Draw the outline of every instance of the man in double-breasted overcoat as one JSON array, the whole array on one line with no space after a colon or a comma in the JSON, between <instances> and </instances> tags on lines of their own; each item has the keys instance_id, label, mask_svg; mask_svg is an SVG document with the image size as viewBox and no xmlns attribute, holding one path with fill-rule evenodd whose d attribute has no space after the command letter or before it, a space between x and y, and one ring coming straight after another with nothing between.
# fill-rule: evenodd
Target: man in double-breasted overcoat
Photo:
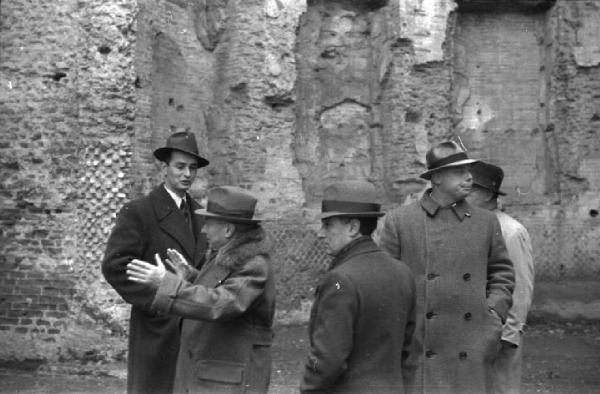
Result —
<instances>
[{"instance_id":1,"label":"man in double-breasted overcoat","mask_svg":"<svg viewBox=\"0 0 600 394\"><path fill-rule=\"evenodd\" d=\"M165 258L167 249L172 248L179 250L194 266L200 266L206 250L206 237L200 232L203 224L202 218L191 215L192 210L202 208L187 192L195 178L198 168L208 165L208 161L198 154L198 148L194 135L189 132L177 132L169 137L165 146L154 151L155 158L160 159L165 181L148 195L128 203L119 211L116 223L108 240L102 266L103 275L115 290L132 306L130 319L127 393L171 393L175 374L175 366L179 347L180 317L158 314L150 308L155 291L126 279L126 265L134 258L153 262L155 253Z\"/></svg>"},{"instance_id":2,"label":"man in double-breasted overcoat","mask_svg":"<svg viewBox=\"0 0 600 394\"><path fill-rule=\"evenodd\" d=\"M415 275L417 287L417 322L415 341L419 357L415 388L425 393L443 393L478 394L489 392L491 388L491 366L499 351L502 326L512 302L511 295L514 285L514 272L506 250L498 220L493 213L469 205L464 199L471 192L472 180L468 165L474 162L455 142L444 142L429 150L426 157L428 170L421 177L431 180L432 188L426 191L420 201L394 209L386 215L379 237L379 244L385 251L407 263Z\"/></svg>"},{"instance_id":3,"label":"man in double-breasted overcoat","mask_svg":"<svg viewBox=\"0 0 600 394\"><path fill-rule=\"evenodd\" d=\"M269 385L271 369L271 346L273 335L272 326L275 307L275 284L269 256L270 242L258 219L253 219L256 199L240 188L229 186L215 187L209 191L207 208L196 212L206 218L204 228L209 244L209 259L199 272L188 265L183 256L175 251L168 251L169 262L175 273L168 272L159 257L156 266L134 259L128 266L129 280L157 290L151 308L160 313L183 317L180 352L178 357L174 393L266 393Z\"/></svg>"},{"instance_id":4,"label":"man in double-breasted overcoat","mask_svg":"<svg viewBox=\"0 0 600 394\"><path fill-rule=\"evenodd\" d=\"M415 291L414 278L409 268L380 250L371 239L371 235L377 224L377 218L381 216L380 207L375 201L375 188L371 183L345 181L325 187L322 205L322 234L334 259L317 288L309 325L310 351L300 388L302 393L404 393L407 385L411 385L414 367L408 363L411 342L415 324Z\"/></svg>"}]
</instances>

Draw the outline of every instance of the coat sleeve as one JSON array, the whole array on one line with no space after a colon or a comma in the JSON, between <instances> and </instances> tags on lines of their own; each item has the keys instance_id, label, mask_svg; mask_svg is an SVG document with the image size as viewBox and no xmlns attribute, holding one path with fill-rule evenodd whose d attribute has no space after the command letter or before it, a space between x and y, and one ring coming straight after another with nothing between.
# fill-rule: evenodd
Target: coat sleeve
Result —
<instances>
[{"instance_id":1,"label":"coat sleeve","mask_svg":"<svg viewBox=\"0 0 600 394\"><path fill-rule=\"evenodd\" d=\"M104 258L102 262L102 273L107 281L126 302L148 311L154 297L154 290L144 285L129 281L126 274L126 266L133 259L143 259L148 241L148 233L141 209L135 202L130 202L124 206L118 214L116 223L108 239Z\"/></svg>"},{"instance_id":2,"label":"coat sleeve","mask_svg":"<svg viewBox=\"0 0 600 394\"><path fill-rule=\"evenodd\" d=\"M181 316L189 319L215 321L233 319L246 312L258 297L263 294L269 273L268 262L262 256L257 256L248 261L238 269L234 269L231 274L217 287L208 287L201 284L194 284L179 277L172 273L167 272L158 289L152 307L154 311Z\"/></svg>"},{"instance_id":3,"label":"coat sleeve","mask_svg":"<svg viewBox=\"0 0 600 394\"><path fill-rule=\"evenodd\" d=\"M356 292L351 282L342 276L329 272L318 287L316 298L311 315L311 320L309 332L311 346L300 388L301 393L318 393L325 392L335 384L343 373L347 370L347 361L353 346L354 319L358 309Z\"/></svg>"},{"instance_id":4,"label":"coat sleeve","mask_svg":"<svg viewBox=\"0 0 600 394\"><path fill-rule=\"evenodd\" d=\"M515 279L513 265L509 257L503 237L498 219L494 215L492 219L490 248L488 256L487 281L486 291L487 295L488 306L498 313L503 323L505 322L510 308L512 304L512 294L515 284Z\"/></svg>"},{"instance_id":5,"label":"coat sleeve","mask_svg":"<svg viewBox=\"0 0 600 394\"><path fill-rule=\"evenodd\" d=\"M375 241L382 250L386 252L394 258L400 260L401 252L401 245L398 218L394 210L386 214L383 219L383 225L374 238Z\"/></svg>"},{"instance_id":6,"label":"coat sleeve","mask_svg":"<svg viewBox=\"0 0 600 394\"><path fill-rule=\"evenodd\" d=\"M513 305L509 312L507 320L507 326L504 331L517 333L523 330L532 301L534 278L534 266L532 254L532 247L529 235L527 231L524 227L519 227L518 230L511 234L505 239L508 252L513 263L515 274L515 288L513 294Z\"/></svg>"}]
</instances>

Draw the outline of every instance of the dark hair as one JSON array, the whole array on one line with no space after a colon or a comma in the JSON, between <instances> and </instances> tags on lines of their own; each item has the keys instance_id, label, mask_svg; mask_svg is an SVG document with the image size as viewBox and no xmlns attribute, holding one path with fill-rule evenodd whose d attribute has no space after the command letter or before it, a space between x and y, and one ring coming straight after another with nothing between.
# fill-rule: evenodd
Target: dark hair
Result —
<instances>
[{"instance_id":1,"label":"dark hair","mask_svg":"<svg viewBox=\"0 0 600 394\"><path fill-rule=\"evenodd\" d=\"M261 226L257 223L233 223L229 222L235 226L235 231L238 233L242 234L256 229L260 227Z\"/></svg>"},{"instance_id":2,"label":"dark hair","mask_svg":"<svg viewBox=\"0 0 600 394\"><path fill-rule=\"evenodd\" d=\"M356 218L359 220L360 224L359 233L360 231L361 235L367 236L371 236L377 227L378 222L377 218Z\"/></svg>"}]
</instances>

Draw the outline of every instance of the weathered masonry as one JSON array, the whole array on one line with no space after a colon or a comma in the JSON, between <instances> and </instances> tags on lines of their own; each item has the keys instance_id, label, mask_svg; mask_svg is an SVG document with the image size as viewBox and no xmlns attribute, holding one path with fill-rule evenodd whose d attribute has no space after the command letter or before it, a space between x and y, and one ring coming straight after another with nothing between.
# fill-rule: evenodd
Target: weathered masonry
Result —
<instances>
[{"instance_id":1,"label":"weathered masonry","mask_svg":"<svg viewBox=\"0 0 600 394\"><path fill-rule=\"evenodd\" d=\"M307 308L318 277L329 261L317 237L319 201L324 183L341 179L364 179L374 182L386 209L417 198L427 185L418 176L424 169L424 153L432 143L458 135L474 156L499 164L506 170L504 209L524 222L533 237L538 282L600 279L600 137L600 1L591 0L246 0L111 0L35 2L6 0L0 4L0 231L0 359L110 359L124 356L128 308L100 276L100 259L117 210L129 199L144 194L161 180L151 152L170 132L189 129L195 133L212 165L201 171L192 192L201 199L208 187L221 184L241 184L260 198L260 213L274 238L280 309L283 313Z\"/></svg>"}]
</instances>

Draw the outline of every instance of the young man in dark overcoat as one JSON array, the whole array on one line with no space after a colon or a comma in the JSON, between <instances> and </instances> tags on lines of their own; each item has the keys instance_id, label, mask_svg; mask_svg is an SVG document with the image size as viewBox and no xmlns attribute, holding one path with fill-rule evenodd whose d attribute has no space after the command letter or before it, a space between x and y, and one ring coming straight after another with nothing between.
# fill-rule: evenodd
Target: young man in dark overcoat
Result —
<instances>
[{"instance_id":1,"label":"young man in dark overcoat","mask_svg":"<svg viewBox=\"0 0 600 394\"><path fill-rule=\"evenodd\" d=\"M375 199L376 195L374 186L368 182L348 181L331 185L325 189L322 205L322 234L334 259L318 285L309 324L310 352L305 367L300 389L302 393L404 393L412 383L414 368L409 362L410 349L415 323L415 287L413 275L406 265L381 251L370 237L377 224L377 218L383 215Z\"/></svg>"},{"instance_id":2,"label":"young man in dark overcoat","mask_svg":"<svg viewBox=\"0 0 600 394\"><path fill-rule=\"evenodd\" d=\"M500 347L500 336L511 305L514 285L514 272L507 252L498 220L493 213L470 205L465 200L472 188L472 178L468 166L474 162L455 142L442 142L428 151L426 156L427 170L421 177L431 181L432 187L425 192L420 201L394 209L386 214L379 238L380 247L392 256L406 262L416 276L417 292L417 320L415 343L419 351L413 355L419 356L415 386L416 392L447 394L481 394L491 391L491 367Z\"/></svg>"},{"instance_id":3,"label":"young man in dark overcoat","mask_svg":"<svg viewBox=\"0 0 600 394\"><path fill-rule=\"evenodd\" d=\"M168 137L166 145L154 151L154 155L161 163L165 181L148 195L127 203L118 213L116 223L108 240L102 266L103 276L127 303L132 305L130 318L127 387L129 394L172 393L180 336L180 318L158 313L150 308L156 291L127 279L126 266L133 258L152 262L156 253L166 259L168 248L178 249L195 266L201 266L207 246L206 238L201 232L203 222L201 218L192 214L193 210L202 208L188 193L198 169L210 163L200 155L194 134L190 132L177 132Z\"/></svg>"},{"instance_id":4,"label":"young man in dark overcoat","mask_svg":"<svg viewBox=\"0 0 600 394\"><path fill-rule=\"evenodd\" d=\"M207 261L200 271L190 266L182 255L174 250L168 251L169 259L165 261L174 271L169 273L158 256L156 265L134 259L128 266L129 279L155 290L155 295L151 308L159 313L183 317L180 352L178 357L174 393L266 393L270 382L271 362L272 327L275 308L275 284L270 259L271 242L260 224L260 220L253 217L257 200L242 189L231 186L222 186L209 190L207 209L196 212L207 219L203 229L206 234L210 247Z\"/></svg>"}]
</instances>

